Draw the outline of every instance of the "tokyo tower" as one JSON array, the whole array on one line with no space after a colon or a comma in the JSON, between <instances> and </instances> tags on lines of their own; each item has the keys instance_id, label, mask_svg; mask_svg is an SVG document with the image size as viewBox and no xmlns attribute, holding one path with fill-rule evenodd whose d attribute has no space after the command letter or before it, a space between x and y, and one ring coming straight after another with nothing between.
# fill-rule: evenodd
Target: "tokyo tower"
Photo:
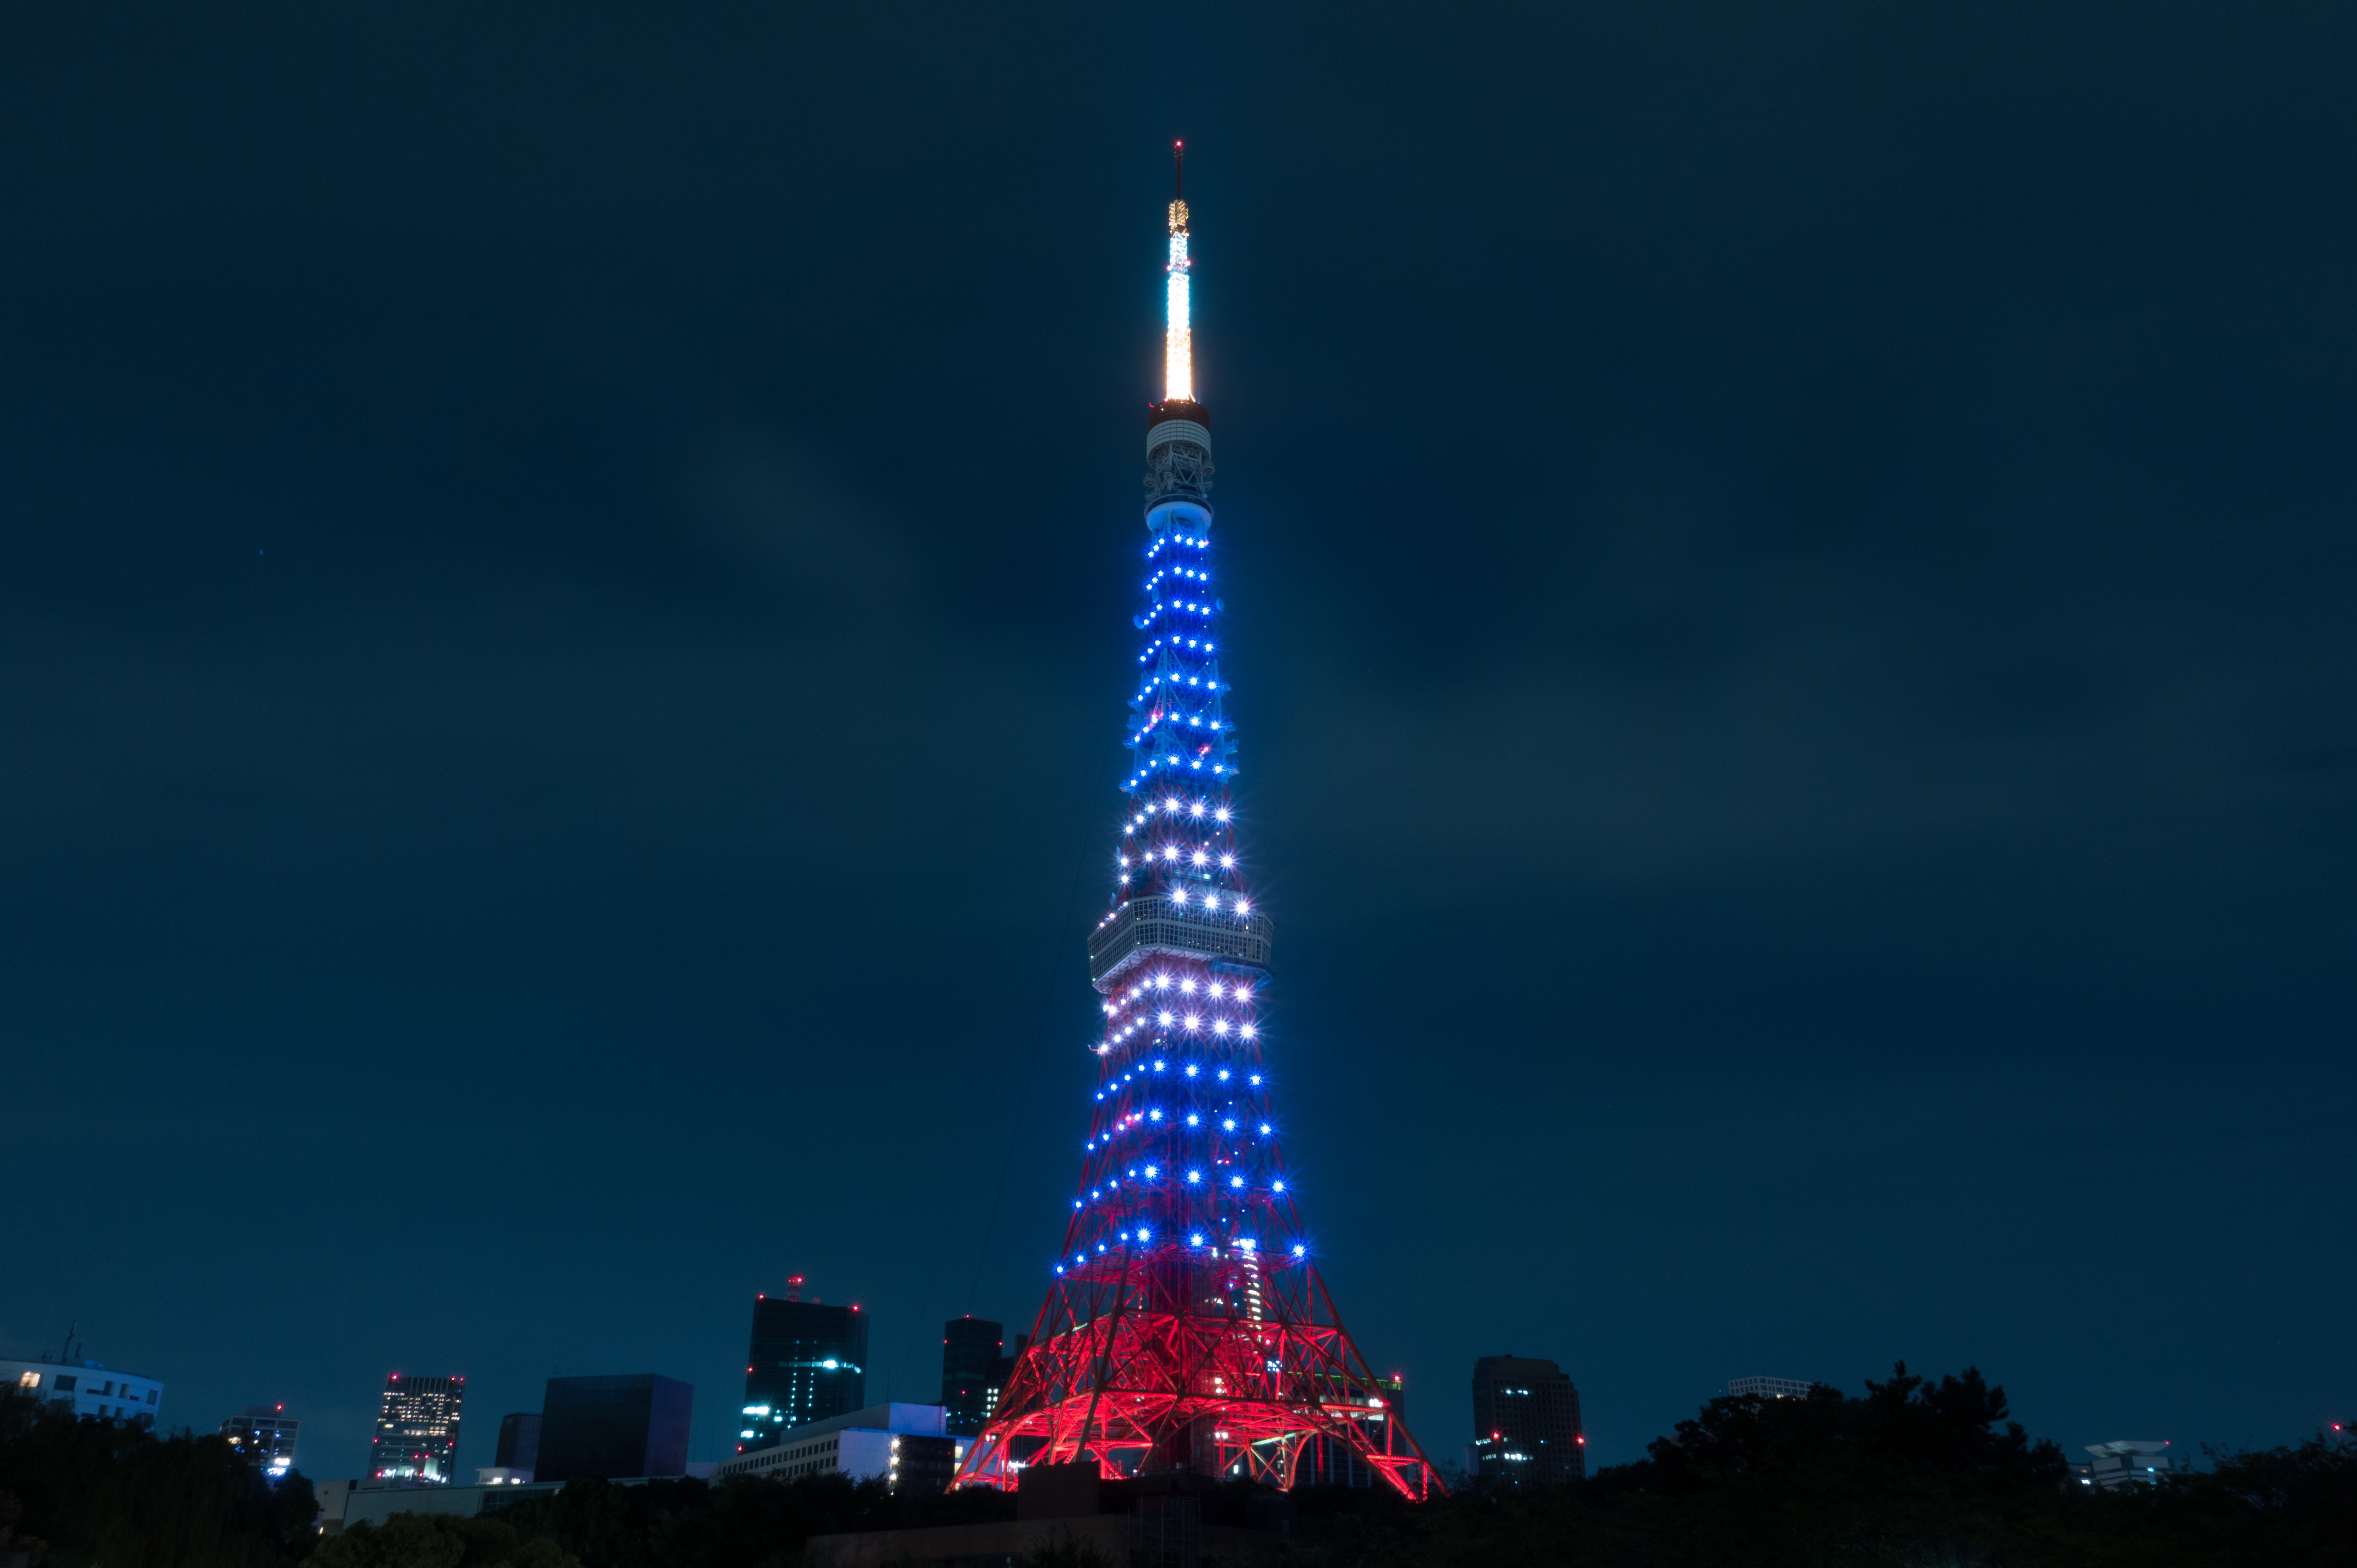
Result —
<instances>
[{"instance_id":1,"label":"tokyo tower","mask_svg":"<svg viewBox=\"0 0 2357 1568\"><path fill-rule=\"evenodd\" d=\"M1010 1487L1023 1466L1094 1462L1107 1478L1179 1471L1288 1487L1319 1479L1380 1480L1417 1500L1440 1488L1431 1466L1398 1415L1395 1385L1380 1382L1344 1329L1313 1261L1280 1146L1279 1074L1265 1059L1256 1008L1268 974L1272 924L1251 897L1231 786L1239 769L1218 640L1209 412L1194 396L1190 345L1189 222L1182 175L1169 211L1165 397L1148 408L1141 647L1127 731L1129 802L1113 855L1111 908L1088 938L1090 970L1105 1020L1081 1178L1054 1276L1028 1348L952 1485Z\"/></svg>"}]
</instances>

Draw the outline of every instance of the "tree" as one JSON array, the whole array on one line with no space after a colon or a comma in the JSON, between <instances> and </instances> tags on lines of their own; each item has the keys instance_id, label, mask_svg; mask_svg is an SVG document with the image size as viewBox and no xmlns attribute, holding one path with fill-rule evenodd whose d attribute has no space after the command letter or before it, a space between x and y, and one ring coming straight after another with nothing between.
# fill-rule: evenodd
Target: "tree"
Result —
<instances>
[{"instance_id":1,"label":"tree","mask_svg":"<svg viewBox=\"0 0 2357 1568\"><path fill-rule=\"evenodd\" d=\"M18 1500L17 1533L46 1542L45 1568L272 1568L291 1564L309 1550L317 1504L310 1484L296 1473L275 1487L221 1436L196 1437L185 1432L160 1438L142 1428L75 1416L10 1391L0 1391L0 1488Z\"/></svg>"},{"instance_id":2,"label":"tree","mask_svg":"<svg viewBox=\"0 0 2357 1568\"><path fill-rule=\"evenodd\" d=\"M515 1528L500 1518L428 1514L395 1514L380 1527L361 1522L322 1542L311 1559L312 1568L582 1568L579 1561L549 1539L521 1540Z\"/></svg>"}]
</instances>

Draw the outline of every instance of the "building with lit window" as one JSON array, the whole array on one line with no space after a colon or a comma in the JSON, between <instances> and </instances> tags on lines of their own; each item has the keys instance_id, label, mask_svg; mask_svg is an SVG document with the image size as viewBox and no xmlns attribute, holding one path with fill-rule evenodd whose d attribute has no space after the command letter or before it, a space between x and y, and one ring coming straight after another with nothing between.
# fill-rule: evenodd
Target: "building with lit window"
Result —
<instances>
[{"instance_id":1,"label":"building with lit window","mask_svg":"<svg viewBox=\"0 0 2357 1568\"><path fill-rule=\"evenodd\" d=\"M371 1448L369 1480L375 1485L448 1485L453 1483L466 1380L461 1377L406 1378L397 1373L388 1375Z\"/></svg>"},{"instance_id":2,"label":"building with lit window","mask_svg":"<svg viewBox=\"0 0 2357 1568\"><path fill-rule=\"evenodd\" d=\"M1304 1441L1297 1464L1297 1485L1321 1485L1366 1488L1375 1487L1381 1479L1359 1445L1319 1433ZM1368 1434L1370 1447L1381 1451L1381 1428L1386 1422L1405 1422L1405 1400L1403 1378L1395 1374L1390 1376L1373 1375L1371 1380L1372 1394L1365 1388L1346 1399L1347 1391L1335 1386L1333 1403L1337 1409L1358 1405L1363 1412L1355 1417L1358 1425Z\"/></svg>"},{"instance_id":3,"label":"building with lit window","mask_svg":"<svg viewBox=\"0 0 2357 1568\"><path fill-rule=\"evenodd\" d=\"M944 1323L942 1403L948 1413L947 1431L953 1435L972 1436L979 1433L995 1410L1029 1339L1028 1335L1017 1337L1013 1354L1003 1354L1003 1325L968 1316Z\"/></svg>"},{"instance_id":4,"label":"building with lit window","mask_svg":"<svg viewBox=\"0 0 2357 1568\"><path fill-rule=\"evenodd\" d=\"M737 1452L750 1453L775 1444L786 1431L860 1410L865 1404L868 1327L866 1317L856 1305L831 1306L798 1299L802 1278L795 1275L785 1298L757 1297L752 1321Z\"/></svg>"},{"instance_id":5,"label":"building with lit window","mask_svg":"<svg viewBox=\"0 0 2357 1568\"><path fill-rule=\"evenodd\" d=\"M619 1478L685 1475L694 1390L690 1384L654 1373L619 1375L551 1378L546 1384L532 1477L534 1482L560 1482L578 1477Z\"/></svg>"},{"instance_id":6,"label":"building with lit window","mask_svg":"<svg viewBox=\"0 0 2357 1568\"><path fill-rule=\"evenodd\" d=\"M299 1421L285 1415L283 1405L251 1405L221 1423L220 1431L241 1454L257 1463L271 1478L282 1477L294 1466Z\"/></svg>"},{"instance_id":7,"label":"building with lit window","mask_svg":"<svg viewBox=\"0 0 2357 1568\"><path fill-rule=\"evenodd\" d=\"M1764 1399L1805 1399L1814 1385L1807 1381L1770 1377L1748 1377L1730 1380L1727 1386L1728 1396L1756 1395Z\"/></svg>"},{"instance_id":8,"label":"building with lit window","mask_svg":"<svg viewBox=\"0 0 2357 1568\"><path fill-rule=\"evenodd\" d=\"M938 1493L946 1488L971 1440L947 1433L945 1407L888 1402L785 1431L761 1450L745 1452L720 1464L718 1477L754 1476L787 1481L838 1472L856 1480L883 1479L896 1491Z\"/></svg>"},{"instance_id":9,"label":"building with lit window","mask_svg":"<svg viewBox=\"0 0 2357 1568\"><path fill-rule=\"evenodd\" d=\"M154 1428L163 1386L158 1380L111 1369L94 1359L66 1361L0 1359L0 1383L55 1408L68 1411L79 1417Z\"/></svg>"},{"instance_id":10,"label":"building with lit window","mask_svg":"<svg viewBox=\"0 0 2357 1568\"><path fill-rule=\"evenodd\" d=\"M2170 1444L2164 1440L2122 1440L2085 1445L2092 1462L2070 1466L2073 1476L2083 1487L2107 1491L2135 1486L2155 1487L2164 1477L2183 1474L2188 1467L2169 1452Z\"/></svg>"},{"instance_id":11,"label":"building with lit window","mask_svg":"<svg viewBox=\"0 0 2357 1568\"><path fill-rule=\"evenodd\" d=\"M1484 1485L1562 1484L1586 1476L1579 1397L1572 1380L1551 1360L1508 1355L1478 1359L1471 1381L1475 1440L1469 1449L1468 1470Z\"/></svg>"},{"instance_id":12,"label":"building with lit window","mask_svg":"<svg viewBox=\"0 0 2357 1568\"><path fill-rule=\"evenodd\" d=\"M501 1418L492 1466L478 1468L478 1484L506 1485L525 1483L533 1480L543 1414L535 1411L507 1413Z\"/></svg>"}]
</instances>

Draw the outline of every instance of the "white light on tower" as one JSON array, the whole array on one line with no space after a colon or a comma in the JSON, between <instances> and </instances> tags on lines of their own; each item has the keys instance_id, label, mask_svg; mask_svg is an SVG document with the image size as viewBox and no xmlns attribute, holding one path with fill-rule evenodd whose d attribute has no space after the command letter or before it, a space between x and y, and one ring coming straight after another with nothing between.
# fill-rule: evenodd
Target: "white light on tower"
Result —
<instances>
[{"instance_id":1,"label":"white light on tower","mask_svg":"<svg viewBox=\"0 0 2357 1568\"><path fill-rule=\"evenodd\" d=\"M1168 291L1168 318L1166 367L1166 399L1192 400L1188 237L1184 230L1184 203L1173 202Z\"/></svg>"},{"instance_id":2,"label":"white light on tower","mask_svg":"<svg viewBox=\"0 0 2357 1568\"><path fill-rule=\"evenodd\" d=\"M1182 195L1171 202L1168 209L1169 244L1167 294L1166 399L1192 401L1192 382L1188 233L1188 209ZM1174 151L1183 157L1183 144Z\"/></svg>"}]
</instances>

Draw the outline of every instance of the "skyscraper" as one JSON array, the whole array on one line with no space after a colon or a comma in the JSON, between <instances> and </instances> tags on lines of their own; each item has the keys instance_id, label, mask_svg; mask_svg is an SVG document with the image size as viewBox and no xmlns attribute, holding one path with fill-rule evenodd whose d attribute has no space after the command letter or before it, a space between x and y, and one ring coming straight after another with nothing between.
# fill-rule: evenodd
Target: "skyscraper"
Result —
<instances>
[{"instance_id":1,"label":"skyscraper","mask_svg":"<svg viewBox=\"0 0 2357 1568\"><path fill-rule=\"evenodd\" d=\"M533 1470L534 1481L563 1481L583 1477L608 1478L677 1476L685 1473L694 1390L685 1382L652 1373L551 1378L546 1384Z\"/></svg>"},{"instance_id":2,"label":"skyscraper","mask_svg":"<svg viewBox=\"0 0 2357 1568\"><path fill-rule=\"evenodd\" d=\"M966 1316L944 1324L942 1403L947 1414L944 1431L952 1435L970 1436L979 1433L994 1412L1030 1337L1017 1335L1012 1354L1006 1353L1003 1325Z\"/></svg>"},{"instance_id":3,"label":"skyscraper","mask_svg":"<svg viewBox=\"0 0 2357 1568\"><path fill-rule=\"evenodd\" d=\"M1004 1329L1000 1323L974 1318L969 1315L945 1322L943 1338L942 1402L946 1413L946 1431L952 1435L978 1434L995 1402L994 1378L1002 1359Z\"/></svg>"},{"instance_id":4,"label":"skyscraper","mask_svg":"<svg viewBox=\"0 0 2357 1568\"><path fill-rule=\"evenodd\" d=\"M1486 1484L1562 1483L1584 1477L1585 1466L1579 1398L1572 1380L1551 1360L1508 1355L1477 1359L1472 1377L1472 1408L1476 1439L1471 1449L1479 1477Z\"/></svg>"},{"instance_id":5,"label":"skyscraper","mask_svg":"<svg viewBox=\"0 0 2357 1568\"><path fill-rule=\"evenodd\" d=\"M510 1412L502 1417L495 1448L494 1467L529 1477L535 1471L543 1415L540 1412Z\"/></svg>"},{"instance_id":6,"label":"skyscraper","mask_svg":"<svg viewBox=\"0 0 2357 1568\"><path fill-rule=\"evenodd\" d=\"M865 1404L868 1326L866 1316L856 1305L831 1306L798 1299L803 1277L792 1276L786 1297L758 1296L753 1314L738 1452L748 1452L771 1445L785 1430L860 1410Z\"/></svg>"},{"instance_id":7,"label":"skyscraper","mask_svg":"<svg viewBox=\"0 0 2357 1568\"><path fill-rule=\"evenodd\" d=\"M464 1377L405 1378L397 1373L388 1375L371 1449L371 1477L377 1481L447 1485L454 1477L464 1392Z\"/></svg>"},{"instance_id":8,"label":"skyscraper","mask_svg":"<svg viewBox=\"0 0 2357 1568\"><path fill-rule=\"evenodd\" d=\"M1081 1178L1044 1307L999 1406L963 1460L957 1485L1009 1486L1018 1465L1093 1464L1106 1476L1183 1471L1292 1487L1313 1440L1340 1446L1394 1487L1418 1498L1436 1484L1430 1466L1340 1323L1313 1261L1281 1152L1275 1068L1264 1058L1259 1000L1269 972L1271 923L1252 895L1233 781L1239 770L1217 619L1223 607L1213 560L1210 417L1192 380L1189 219L1181 187L1168 209L1165 395L1147 409L1143 566L1125 790L1130 798L1107 860L1108 904L1086 947L1104 1019Z\"/></svg>"}]
</instances>

